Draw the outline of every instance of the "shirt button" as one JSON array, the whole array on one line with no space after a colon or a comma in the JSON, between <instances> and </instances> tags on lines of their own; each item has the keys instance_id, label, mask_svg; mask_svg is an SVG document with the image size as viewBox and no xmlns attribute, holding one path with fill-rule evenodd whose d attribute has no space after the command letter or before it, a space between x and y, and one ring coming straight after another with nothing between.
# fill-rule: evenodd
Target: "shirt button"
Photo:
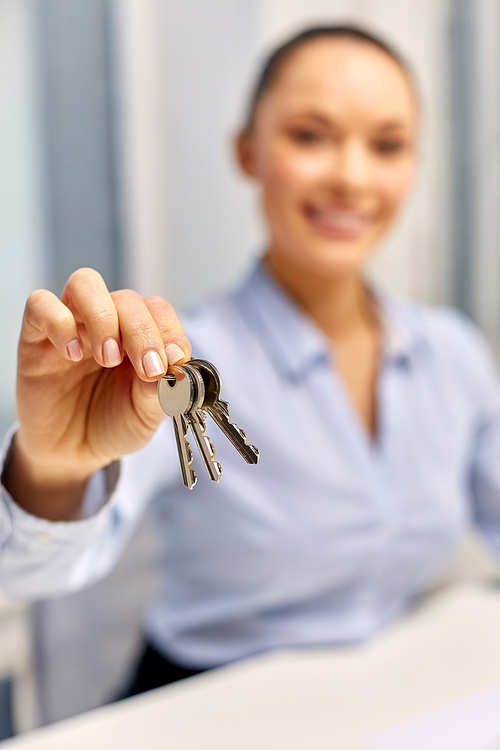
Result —
<instances>
[{"instance_id":1,"label":"shirt button","mask_svg":"<svg viewBox=\"0 0 500 750\"><path fill-rule=\"evenodd\" d=\"M38 540L38 541L47 542L51 541L52 537L48 532L41 531L38 531L34 532L34 538Z\"/></svg>"}]
</instances>

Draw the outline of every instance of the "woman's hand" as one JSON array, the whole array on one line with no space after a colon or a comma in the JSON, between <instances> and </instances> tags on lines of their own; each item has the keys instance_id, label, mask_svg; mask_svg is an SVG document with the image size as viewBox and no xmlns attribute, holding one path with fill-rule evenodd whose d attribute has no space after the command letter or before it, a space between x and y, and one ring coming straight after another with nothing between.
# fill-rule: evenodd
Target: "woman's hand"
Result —
<instances>
[{"instance_id":1,"label":"woman's hand","mask_svg":"<svg viewBox=\"0 0 500 750\"><path fill-rule=\"evenodd\" d=\"M13 456L4 474L4 484L17 502L30 512L51 519L69 519L77 515L86 481L96 471L125 454L137 450L148 442L165 416L159 406L156 392L157 382L170 364L190 360L191 347L175 312L166 301L158 297L144 299L130 289L109 293L100 274L91 269L80 269L70 276L60 300L48 290L35 291L27 301L19 344L17 394L20 429L16 436Z\"/></svg>"}]
</instances>

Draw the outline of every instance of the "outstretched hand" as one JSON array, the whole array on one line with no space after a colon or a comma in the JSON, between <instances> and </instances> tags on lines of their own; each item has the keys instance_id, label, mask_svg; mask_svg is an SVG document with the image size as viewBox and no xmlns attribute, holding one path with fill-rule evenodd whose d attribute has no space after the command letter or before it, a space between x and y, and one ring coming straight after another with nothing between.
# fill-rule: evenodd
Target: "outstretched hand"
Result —
<instances>
[{"instance_id":1,"label":"outstretched hand","mask_svg":"<svg viewBox=\"0 0 500 750\"><path fill-rule=\"evenodd\" d=\"M169 364L182 363L190 359L191 347L178 318L170 304L160 297L143 298L132 290L123 290L110 293L99 273L91 269L80 269L71 276L66 285L61 300L47 290L36 291L28 298L19 343L17 393L19 427L12 459L4 474L4 483L16 501L29 511L47 518L62 519L74 517L78 510L85 484L93 473L123 455L139 449L148 442L165 416L159 406L156 394L156 383L165 373Z\"/></svg>"}]
</instances>

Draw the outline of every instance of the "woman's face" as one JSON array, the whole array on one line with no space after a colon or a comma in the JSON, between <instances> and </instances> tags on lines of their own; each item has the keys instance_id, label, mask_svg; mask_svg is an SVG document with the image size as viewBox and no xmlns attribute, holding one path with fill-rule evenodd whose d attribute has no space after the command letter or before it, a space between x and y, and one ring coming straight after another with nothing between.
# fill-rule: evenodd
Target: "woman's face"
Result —
<instances>
[{"instance_id":1,"label":"woman's face","mask_svg":"<svg viewBox=\"0 0 500 750\"><path fill-rule=\"evenodd\" d=\"M269 232L268 254L273 263L285 263L316 274L332 276L357 271L375 244L389 227L409 185L414 170L416 129L418 116L415 96L405 74L391 57L371 44L345 39L318 39L305 44L291 55L259 102L252 132L239 138L239 156L243 170L261 184Z\"/></svg>"}]
</instances>

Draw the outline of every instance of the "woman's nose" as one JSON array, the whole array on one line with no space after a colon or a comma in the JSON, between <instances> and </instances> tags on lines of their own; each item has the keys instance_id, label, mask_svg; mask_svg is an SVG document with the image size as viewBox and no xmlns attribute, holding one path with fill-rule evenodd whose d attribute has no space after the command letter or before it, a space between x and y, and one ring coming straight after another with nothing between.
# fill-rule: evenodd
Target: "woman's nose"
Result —
<instances>
[{"instance_id":1,"label":"woman's nose","mask_svg":"<svg viewBox=\"0 0 500 750\"><path fill-rule=\"evenodd\" d=\"M338 146L335 160L330 171L330 179L332 188L337 192L343 194L352 194L364 192L369 188L371 176L370 159L366 149L363 144L354 140L348 140Z\"/></svg>"}]
</instances>

